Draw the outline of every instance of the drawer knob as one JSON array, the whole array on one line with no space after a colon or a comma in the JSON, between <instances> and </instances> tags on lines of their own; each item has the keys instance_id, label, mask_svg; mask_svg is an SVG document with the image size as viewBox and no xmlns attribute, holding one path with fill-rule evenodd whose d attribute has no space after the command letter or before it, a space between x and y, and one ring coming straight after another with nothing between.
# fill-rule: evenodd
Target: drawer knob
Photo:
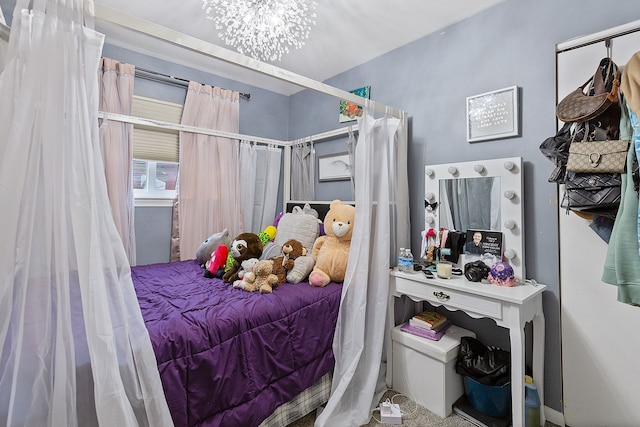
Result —
<instances>
[{"instance_id":1,"label":"drawer knob","mask_svg":"<svg viewBox=\"0 0 640 427\"><path fill-rule=\"evenodd\" d=\"M444 300L445 301L450 299L450 296L440 291L436 291L438 292L433 292L433 295L440 300Z\"/></svg>"}]
</instances>

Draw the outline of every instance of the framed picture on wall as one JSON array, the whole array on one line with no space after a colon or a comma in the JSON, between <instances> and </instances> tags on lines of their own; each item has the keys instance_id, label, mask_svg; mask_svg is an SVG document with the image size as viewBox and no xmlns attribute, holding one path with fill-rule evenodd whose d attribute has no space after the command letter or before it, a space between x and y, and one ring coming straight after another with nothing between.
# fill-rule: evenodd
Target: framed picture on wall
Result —
<instances>
[{"instance_id":1,"label":"framed picture on wall","mask_svg":"<svg viewBox=\"0 0 640 427\"><path fill-rule=\"evenodd\" d=\"M319 182L326 181L349 180L351 173L351 167L349 155L348 153L338 153L319 157L318 158L318 168L317 166Z\"/></svg>"},{"instance_id":2,"label":"framed picture on wall","mask_svg":"<svg viewBox=\"0 0 640 427\"><path fill-rule=\"evenodd\" d=\"M340 100L340 107L339 122L341 123L355 120L363 114L363 107L359 105L349 102L345 100ZM371 86L365 86L349 91L349 92L364 98L370 99Z\"/></svg>"},{"instance_id":3,"label":"framed picture on wall","mask_svg":"<svg viewBox=\"0 0 640 427\"><path fill-rule=\"evenodd\" d=\"M518 86L514 86L469 97L467 97L466 105L467 117L467 142L473 142L510 137L515 136L519 136L519 105Z\"/></svg>"}]
</instances>

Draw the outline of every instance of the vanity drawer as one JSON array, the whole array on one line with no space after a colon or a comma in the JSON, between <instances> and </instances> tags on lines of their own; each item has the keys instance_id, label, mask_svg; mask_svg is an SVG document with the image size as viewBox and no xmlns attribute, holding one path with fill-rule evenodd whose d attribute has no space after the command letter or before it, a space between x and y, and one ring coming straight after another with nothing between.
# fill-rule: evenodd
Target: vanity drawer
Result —
<instances>
[{"instance_id":1,"label":"vanity drawer","mask_svg":"<svg viewBox=\"0 0 640 427\"><path fill-rule=\"evenodd\" d=\"M464 311L471 315L475 313L484 317L490 317L496 319L502 319L502 306L501 302L493 299L462 291L453 290L449 288L445 288L427 283L396 277L396 289L397 293L406 295L414 299L423 300L439 305L444 305L453 309L459 309Z\"/></svg>"}]
</instances>

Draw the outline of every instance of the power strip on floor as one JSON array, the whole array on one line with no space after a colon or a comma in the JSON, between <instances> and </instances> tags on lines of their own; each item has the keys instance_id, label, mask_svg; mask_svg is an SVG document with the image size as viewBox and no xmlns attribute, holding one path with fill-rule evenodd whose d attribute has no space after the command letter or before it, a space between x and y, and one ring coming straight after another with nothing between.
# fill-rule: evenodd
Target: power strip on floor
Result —
<instances>
[{"instance_id":1,"label":"power strip on floor","mask_svg":"<svg viewBox=\"0 0 640 427\"><path fill-rule=\"evenodd\" d=\"M398 425L402 424L402 418L400 408L398 404L394 404L387 401L380 403L380 410L381 422L387 424Z\"/></svg>"}]
</instances>

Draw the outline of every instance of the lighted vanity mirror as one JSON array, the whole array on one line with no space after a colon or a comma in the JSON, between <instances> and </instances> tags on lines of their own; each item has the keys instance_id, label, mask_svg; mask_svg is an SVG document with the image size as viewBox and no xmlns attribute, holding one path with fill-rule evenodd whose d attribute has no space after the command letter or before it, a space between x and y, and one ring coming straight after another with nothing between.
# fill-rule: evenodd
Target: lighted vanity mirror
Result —
<instances>
[{"instance_id":1,"label":"lighted vanity mirror","mask_svg":"<svg viewBox=\"0 0 640 427\"><path fill-rule=\"evenodd\" d=\"M502 233L504 257L513 268L517 278L525 278L524 261L523 223L523 210L521 197L523 189L522 168L522 159L518 157L483 160L468 162L429 165L425 166L425 230L433 230L446 229L464 231L471 229L497 231ZM464 258L459 263L465 263Z\"/></svg>"},{"instance_id":2,"label":"lighted vanity mirror","mask_svg":"<svg viewBox=\"0 0 640 427\"><path fill-rule=\"evenodd\" d=\"M472 178L439 179L439 196L438 213L440 220L439 227L448 229L461 230L473 229L501 231L500 198L500 177L476 177Z\"/></svg>"}]
</instances>

